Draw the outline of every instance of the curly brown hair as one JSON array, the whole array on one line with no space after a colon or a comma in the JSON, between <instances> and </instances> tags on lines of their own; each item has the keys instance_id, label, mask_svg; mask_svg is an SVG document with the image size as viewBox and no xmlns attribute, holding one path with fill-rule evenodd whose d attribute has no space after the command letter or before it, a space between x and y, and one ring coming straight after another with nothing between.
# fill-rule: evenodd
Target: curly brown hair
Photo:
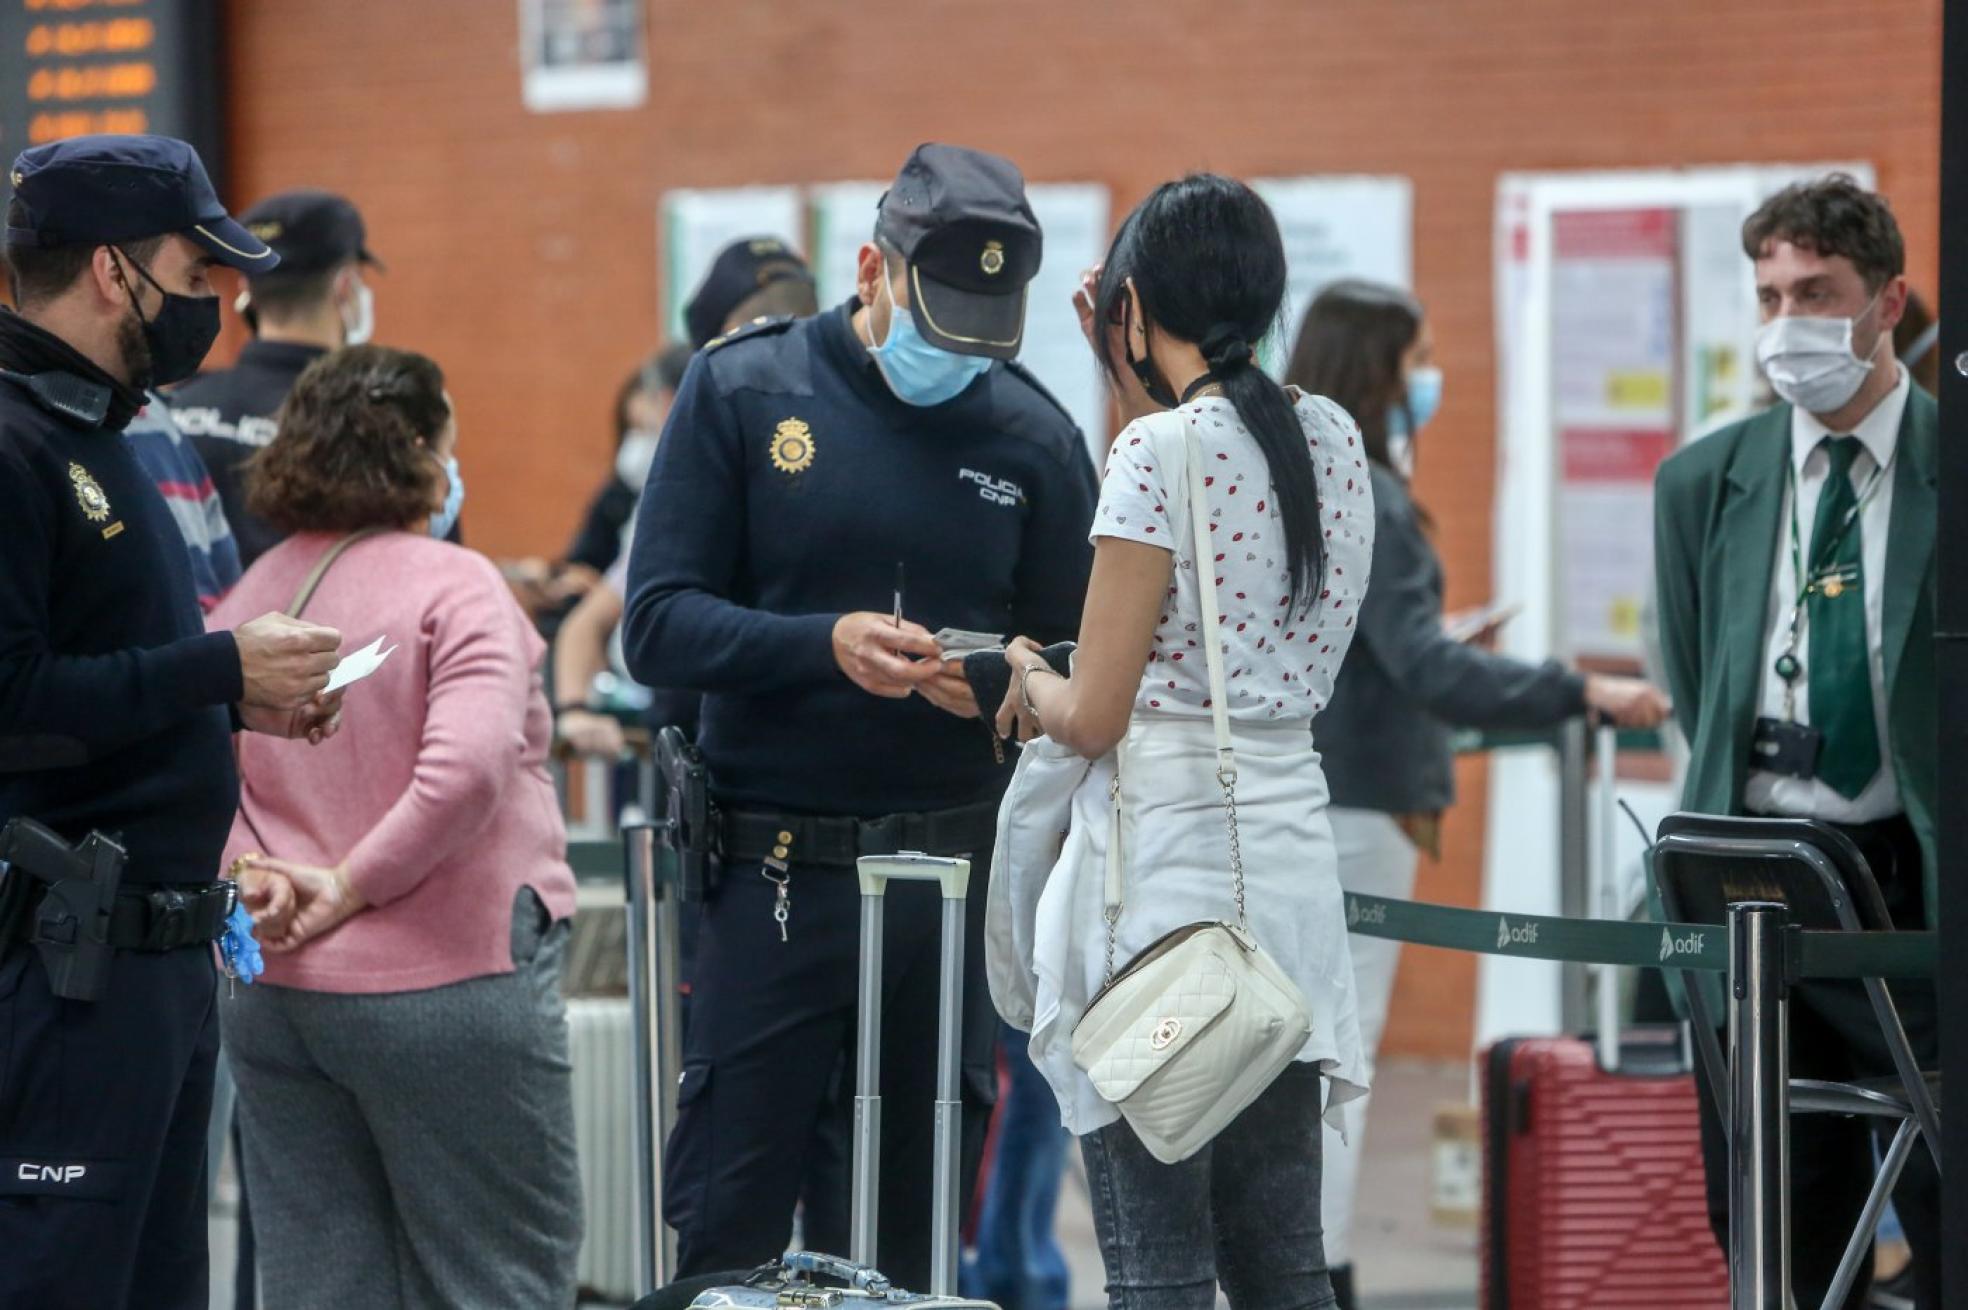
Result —
<instances>
[{"instance_id":1,"label":"curly brown hair","mask_svg":"<svg viewBox=\"0 0 1968 1310\"><path fill-rule=\"evenodd\" d=\"M402 527L431 515L444 484L443 467L433 458L435 442L450 417L442 371L422 354L366 344L331 352L304 370L278 414L276 438L249 462L246 474L248 508L281 532L352 532L371 527Z\"/></svg>"},{"instance_id":2,"label":"curly brown hair","mask_svg":"<svg viewBox=\"0 0 1968 1310\"><path fill-rule=\"evenodd\" d=\"M1904 241L1897 223L1884 198L1860 186L1849 174L1835 173L1818 180L1795 183L1773 195L1743 223L1742 249L1752 261L1764 258L1772 242L1787 241L1827 259L1842 255L1851 261L1871 292L1905 271Z\"/></svg>"}]
</instances>

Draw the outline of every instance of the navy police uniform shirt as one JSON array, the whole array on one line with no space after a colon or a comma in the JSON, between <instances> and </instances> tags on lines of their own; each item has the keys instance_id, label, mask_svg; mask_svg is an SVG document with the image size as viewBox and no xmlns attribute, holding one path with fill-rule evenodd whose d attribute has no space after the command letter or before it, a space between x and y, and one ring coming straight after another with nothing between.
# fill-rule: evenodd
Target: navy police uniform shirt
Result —
<instances>
[{"instance_id":1,"label":"navy police uniform shirt","mask_svg":"<svg viewBox=\"0 0 1968 1310\"><path fill-rule=\"evenodd\" d=\"M129 852L126 882L211 882L216 877L238 799L229 710L243 692L240 659L231 633L205 634L185 544L170 511L120 432L142 397L123 390L110 419L94 427L45 409L17 382L0 380L0 822L19 814L34 818L74 841L95 829L120 836ZM108 376L56 338L11 312L0 313L0 366L20 374L67 372L113 388Z\"/></svg>"},{"instance_id":2,"label":"navy police uniform shirt","mask_svg":"<svg viewBox=\"0 0 1968 1310\"><path fill-rule=\"evenodd\" d=\"M182 432L189 436L210 473L238 545L242 567L249 569L256 559L283 539L283 535L247 510L244 480L245 463L276 436L278 412L303 370L330 352L314 344L257 340L247 342L233 368L201 374L175 389L168 398L173 417Z\"/></svg>"},{"instance_id":3,"label":"navy police uniform shirt","mask_svg":"<svg viewBox=\"0 0 1968 1310\"><path fill-rule=\"evenodd\" d=\"M637 514L624 625L628 667L640 683L706 692L699 741L720 798L743 809L863 817L954 808L994 796L1007 772L980 721L955 718L919 696L893 701L854 685L836 664L831 634L842 613L891 610L898 561L906 565L904 617L934 632L944 626L1055 641L1076 633L1092 559L1088 537L1098 485L1082 434L1056 401L1017 365L995 364L958 396L938 406L914 407L895 398L851 325L853 302L815 317L754 325L701 352L683 379Z\"/></svg>"}]
</instances>

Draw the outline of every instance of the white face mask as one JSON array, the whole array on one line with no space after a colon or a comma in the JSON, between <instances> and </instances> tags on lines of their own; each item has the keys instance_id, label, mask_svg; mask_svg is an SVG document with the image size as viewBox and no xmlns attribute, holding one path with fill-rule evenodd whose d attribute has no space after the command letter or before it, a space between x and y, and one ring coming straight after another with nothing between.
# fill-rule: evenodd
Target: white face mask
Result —
<instances>
[{"instance_id":1,"label":"white face mask","mask_svg":"<svg viewBox=\"0 0 1968 1310\"><path fill-rule=\"evenodd\" d=\"M1871 371L1883 332L1865 358L1856 355L1853 346L1857 326L1880 302L1876 295L1864 310L1850 318L1787 315L1769 320L1759 331L1756 346L1757 359L1776 394L1798 408L1815 415L1834 413L1852 400Z\"/></svg>"},{"instance_id":2,"label":"white face mask","mask_svg":"<svg viewBox=\"0 0 1968 1310\"><path fill-rule=\"evenodd\" d=\"M365 283L357 282L355 286L355 297L351 306L344 306L342 313L345 344L351 346L365 344L372 338L375 324L372 291Z\"/></svg>"},{"instance_id":3,"label":"white face mask","mask_svg":"<svg viewBox=\"0 0 1968 1310\"><path fill-rule=\"evenodd\" d=\"M647 480L660 438L659 432L642 429L632 429L627 432L618 451L616 462L617 475L623 483L631 489L640 492Z\"/></svg>"},{"instance_id":4,"label":"white face mask","mask_svg":"<svg viewBox=\"0 0 1968 1310\"><path fill-rule=\"evenodd\" d=\"M1390 463L1403 479L1412 480L1414 475L1415 467L1413 439L1409 434L1399 431L1390 431L1388 438L1388 451Z\"/></svg>"}]
</instances>

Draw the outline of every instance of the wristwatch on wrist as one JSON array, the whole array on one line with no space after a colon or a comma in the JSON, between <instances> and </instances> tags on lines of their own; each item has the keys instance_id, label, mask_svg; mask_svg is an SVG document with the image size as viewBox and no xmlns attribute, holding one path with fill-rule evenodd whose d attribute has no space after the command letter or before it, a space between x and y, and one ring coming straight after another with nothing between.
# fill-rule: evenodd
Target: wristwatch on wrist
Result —
<instances>
[{"instance_id":1,"label":"wristwatch on wrist","mask_svg":"<svg viewBox=\"0 0 1968 1310\"><path fill-rule=\"evenodd\" d=\"M1036 672L1051 672L1050 666L1042 661L1034 661L1023 665L1020 671L1019 687L1022 709L1043 734L1044 729L1040 716L1031 698L1029 687L1029 677Z\"/></svg>"}]
</instances>

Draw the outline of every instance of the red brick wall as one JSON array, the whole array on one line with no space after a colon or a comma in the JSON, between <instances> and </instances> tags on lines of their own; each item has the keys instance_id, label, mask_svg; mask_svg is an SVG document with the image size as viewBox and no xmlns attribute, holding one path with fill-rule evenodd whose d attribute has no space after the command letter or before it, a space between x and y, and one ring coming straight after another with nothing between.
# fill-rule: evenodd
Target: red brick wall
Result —
<instances>
[{"instance_id":1,"label":"red brick wall","mask_svg":"<svg viewBox=\"0 0 1968 1310\"><path fill-rule=\"evenodd\" d=\"M234 203L298 183L340 188L360 201L390 273L377 281L381 340L427 350L445 366L460 407L474 544L496 553L556 550L605 464L612 388L658 335L657 208L666 188L887 176L916 141L948 139L1006 152L1035 180L1096 180L1112 187L1117 214L1163 177L1200 166L1251 176L1325 172L1405 173L1415 180L1414 267L1449 379L1444 410L1430 431L1419 491L1438 521L1452 608L1487 598L1493 470L1492 206L1501 171L1870 158L1906 229L1915 285L1933 286L1937 232L1940 0L1272 0L1002 0L994 5L932 0L648 0L651 96L640 111L533 116L521 107L515 0L233 0L227 34ZM1474 971L1469 959L1412 950L1403 971L1388 1050L1458 1055L1468 1043ZM1466 764L1443 863L1424 869L1420 895L1459 902L1477 895L1485 774Z\"/></svg>"}]
</instances>

